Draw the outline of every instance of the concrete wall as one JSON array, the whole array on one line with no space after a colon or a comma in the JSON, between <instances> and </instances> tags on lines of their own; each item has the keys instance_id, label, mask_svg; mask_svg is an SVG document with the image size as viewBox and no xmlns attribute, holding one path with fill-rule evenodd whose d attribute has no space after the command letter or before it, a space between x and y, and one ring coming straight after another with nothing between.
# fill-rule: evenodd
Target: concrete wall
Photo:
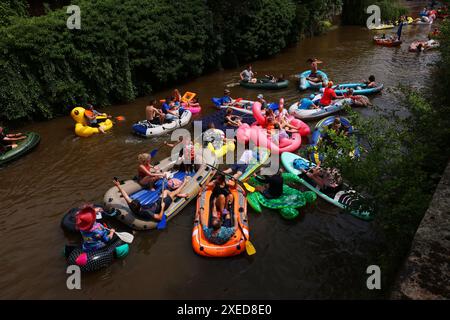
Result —
<instances>
[{"instance_id":1,"label":"concrete wall","mask_svg":"<svg viewBox=\"0 0 450 320\"><path fill-rule=\"evenodd\" d=\"M449 163L436 190L429 208L426 213L418 229L412 244L411 252L404 265L400 273L398 281L392 294L392 299L450 299L450 163Z\"/></svg>"}]
</instances>

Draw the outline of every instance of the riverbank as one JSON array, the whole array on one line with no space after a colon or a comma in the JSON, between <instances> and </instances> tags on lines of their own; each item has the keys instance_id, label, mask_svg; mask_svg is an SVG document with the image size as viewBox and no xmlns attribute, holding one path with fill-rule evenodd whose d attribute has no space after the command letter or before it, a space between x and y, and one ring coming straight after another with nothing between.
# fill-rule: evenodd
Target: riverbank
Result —
<instances>
[{"instance_id":1,"label":"riverbank","mask_svg":"<svg viewBox=\"0 0 450 320\"><path fill-rule=\"evenodd\" d=\"M408 257L400 271L398 280L392 294L392 299L418 299L423 300L450 299L450 270L449 266L450 258L450 163L449 163L436 190L429 208L426 213L416 233L411 247L411 251Z\"/></svg>"}]
</instances>

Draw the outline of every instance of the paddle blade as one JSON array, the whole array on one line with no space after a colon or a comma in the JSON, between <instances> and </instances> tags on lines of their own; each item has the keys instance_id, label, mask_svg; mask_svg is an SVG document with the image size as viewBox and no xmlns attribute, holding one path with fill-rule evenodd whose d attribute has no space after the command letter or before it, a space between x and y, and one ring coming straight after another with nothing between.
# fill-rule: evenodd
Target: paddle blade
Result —
<instances>
[{"instance_id":1,"label":"paddle blade","mask_svg":"<svg viewBox=\"0 0 450 320\"><path fill-rule=\"evenodd\" d=\"M134 239L134 235L131 234L126 232L116 232L115 234L124 242L130 244L132 243Z\"/></svg>"},{"instance_id":2,"label":"paddle blade","mask_svg":"<svg viewBox=\"0 0 450 320\"><path fill-rule=\"evenodd\" d=\"M166 216L164 213L161 220L157 225L157 229L160 230L165 229L167 224Z\"/></svg>"},{"instance_id":3,"label":"paddle blade","mask_svg":"<svg viewBox=\"0 0 450 320\"><path fill-rule=\"evenodd\" d=\"M157 155L158 149L155 149L151 151L150 154L150 155L152 158L155 157L156 153Z\"/></svg>"},{"instance_id":4,"label":"paddle blade","mask_svg":"<svg viewBox=\"0 0 450 320\"><path fill-rule=\"evenodd\" d=\"M246 190L251 193L255 192L256 189L252 186L247 183L243 182L245 183L243 183Z\"/></svg>"},{"instance_id":5,"label":"paddle blade","mask_svg":"<svg viewBox=\"0 0 450 320\"><path fill-rule=\"evenodd\" d=\"M124 116L117 116L115 119L118 121L125 121L126 120Z\"/></svg>"},{"instance_id":6,"label":"paddle blade","mask_svg":"<svg viewBox=\"0 0 450 320\"><path fill-rule=\"evenodd\" d=\"M246 251L249 256L254 255L256 252L256 250L252 243L248 240L246 242Z\"/></svg>"}]
</instances>

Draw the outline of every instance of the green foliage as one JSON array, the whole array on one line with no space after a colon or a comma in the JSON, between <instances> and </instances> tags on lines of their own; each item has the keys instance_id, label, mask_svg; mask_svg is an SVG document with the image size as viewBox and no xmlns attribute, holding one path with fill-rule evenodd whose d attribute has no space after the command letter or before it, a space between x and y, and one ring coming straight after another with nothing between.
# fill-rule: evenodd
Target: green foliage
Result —
<instances>
[{"instance_id":1,"label":"green foliage","mask_svg":"<svg viewBox=\"0 0 450 320\"><path fill-rule=\"evenodd\" d=\"M343 0L343 9L342 22L347 25L365 25L367 20L369 16L366 12L367 7L371 5L378 5L381 10L381 17L382 21L396 21L399 17L408 13L408 10L400 4L398 0L380 0L376 1L370 0Z\"/></svg>"},{"instance_id":2,"label":"green foliage","mask_svg":"<svg viewBox=\"0 0 450 320\"><path fill-rule=\"evenodd\" d=\"M22 17L26 16L27 12L28 4L26 0L2 0L0 4L0 26L9 25L15 17Z\"/></svg>"},{"instance_id":3,"label":"green foliage","mask_svg":"<svg viewBox=\"0 0 450 320\"><path fill-rule=\"evenodd\" d=\"M328 29L328 25L324 23L324 19L328 19L342 11L341 10L343 1L341 0L296 0L297 4L296 17L298 32L302 34L314 35L322 33Z\"/></svg>"}]
</instances>

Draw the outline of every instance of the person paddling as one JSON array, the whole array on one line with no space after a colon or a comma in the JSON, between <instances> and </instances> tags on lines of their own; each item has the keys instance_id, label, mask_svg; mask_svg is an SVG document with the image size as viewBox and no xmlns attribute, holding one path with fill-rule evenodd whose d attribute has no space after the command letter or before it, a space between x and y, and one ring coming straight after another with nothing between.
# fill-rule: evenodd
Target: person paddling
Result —
<instances>
[{"instance_id":1,"label":"person paddling","mask_svg":"<svg viewBox=\"0 0 450 320\"><path fill-rule=\"evenodd\" d=\"M89 205L86 205L77 213L75 218L76 222L76 227L80 232L82 236L83 240L82 250L86 252L93 251L103 248L112 239L115 231L114 229L108 230L102 225L96 221L96 211L94 207Z\"/></svg>"}]
</instances>

